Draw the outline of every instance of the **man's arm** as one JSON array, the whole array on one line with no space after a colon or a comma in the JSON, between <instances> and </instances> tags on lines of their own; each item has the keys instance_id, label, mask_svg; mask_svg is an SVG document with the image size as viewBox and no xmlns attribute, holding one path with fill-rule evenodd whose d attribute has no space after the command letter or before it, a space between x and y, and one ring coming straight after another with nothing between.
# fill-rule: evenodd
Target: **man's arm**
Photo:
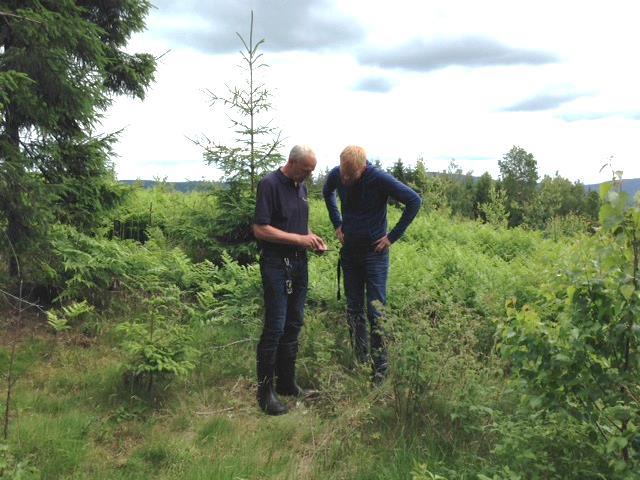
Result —
<instances>
[{"instance_id":1,"label":"man's arm","mask_svg":"<svg viewBox=\"0 0 640 480\"><path fill-rule=\"evenodd\" d=\"M344 234L342 230L342 218L337 205L336 192L337 184L339 177L339 172L337 169L333 169L328 176L323 187L323 195L330 219L336 230L336 235L341 244L344 244Z\"/></svg>"},{"instance_id":2,"label":"man's arm","mask_svg":"<svg viewBox=\"0 0 640 480\"><path fill-rule=\"evenodd\" d=\"M258 239L264 241L281 244L290 245L316 251L322 251L327 249L323 240L315 234L311 233L304 235L286 232L270 225L258 224L253 224L253 230L254 236Z\"/></svg>"},{"instance_id":3,"label":"man's arm","mask_svg":"<svg viewBox=\"0 0 640 480\"><path fill-rule=\"evenodd\" d=\"M327 177L327 178L323 187L323 195L328 212L333 225L336 229L342 226L342 218L337 203L336 194L337 184L339 177L339 173L337 169L332 169Z\"/></svg>"},{"instance_id":4,"label":"man's arm","mask_svg":"<svg viewBox=\"0 0 640 480\"><path fill-rule=\"evenodd\" d=\"M392 243L399 239L414 219L420 208L422 201L420 197L415 191L389 174L386 174L384 178L385 187L389 196L401 203L405 205L403 212L399 220L392 230L387 234L388 240Z\"/></svg>"}]
</instances>

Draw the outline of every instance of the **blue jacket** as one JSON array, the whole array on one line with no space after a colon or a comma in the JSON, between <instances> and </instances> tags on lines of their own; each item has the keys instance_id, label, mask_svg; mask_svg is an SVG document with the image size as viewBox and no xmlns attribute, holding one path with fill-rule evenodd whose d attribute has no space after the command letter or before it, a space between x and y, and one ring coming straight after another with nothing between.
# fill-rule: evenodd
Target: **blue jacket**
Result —
<instances>
[{"instance_id":1,"label":"blue jacket","mask_svg":"<svg viewBox=\"0 0 640 480\"><path fill-rule=\"evenodd\" d=\"M336 167L331 170L323 188L323 195L334 228L342 227L346 245L369 245L387 234L390 241L394 242L401 236L417 214L421 204L421 199L417 193L391 175L375 167L367 161L367 167L361 179L354 185L347 187L343 185L340 179L340 168ZM401 218L391 231L387 233L387 202L390 197L405 205ZM340 198L341 206L339 211L336 199L336 190Z\"/></svg>"}]
</instances>

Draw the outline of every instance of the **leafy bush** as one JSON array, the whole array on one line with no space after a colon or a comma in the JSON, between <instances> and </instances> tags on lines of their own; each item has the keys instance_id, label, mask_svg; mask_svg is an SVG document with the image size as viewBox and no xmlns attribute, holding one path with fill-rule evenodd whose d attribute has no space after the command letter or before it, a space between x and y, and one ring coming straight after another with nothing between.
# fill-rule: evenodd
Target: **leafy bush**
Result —
<instances>
[{"instance_id":1,"label":"leafy bush","mask_svg":"<svg viewBox=\"0 0 640 480\"><path fill-rule=\"evenodd\" d=\"M592 222L589 220L581 216L573 214L569 214L564 216L556 216L551 218L545 223L544 234L547 237L557 241L564 237L576 236L576 235L588 233L592 226Z\"/></svg>"},{"instance_id":2,"label":"leafy bush","mask_svg":"<svg viewBox=\"0 0 640 480\"><path fill-rule=\"evenodd\" d=\"M415 421L422 422L427 412L434 413L434 405L446 403L448 413L455 411L459 402L472 402L471 390L476 382L482 365L477 354L477 340L474 332L479 328L478 319L460 307L445 311L439 309L427 299L413 315L400 318L388 311L383 327L390 341L391 384L393 388L396 414L400 422L406 425Z\"/></svg>"},{"instance_id":3,"label":"leafy bush","mask_svg":"<svg viewBox=\"0 0 640 480\"><path fill-rule=\"evenodd\" d=\"M640 327L637 322L640 317L640 205L630 206L626 194L613 191L609 185L602 190L604 203L599 214L603 230L599 238L582 242L574 255L574 265L553 279L543 288L541 301L517 309L512 301L507 304L508 320L499 324L502 353L527 388L529 403L541 410L553 414L570 416L572 422L578 422L578 431L583 435L579 441L589 443L602 463L608 464L607 478L627 478L640 467L640 351Z\"/></svg>"}]
</instances>

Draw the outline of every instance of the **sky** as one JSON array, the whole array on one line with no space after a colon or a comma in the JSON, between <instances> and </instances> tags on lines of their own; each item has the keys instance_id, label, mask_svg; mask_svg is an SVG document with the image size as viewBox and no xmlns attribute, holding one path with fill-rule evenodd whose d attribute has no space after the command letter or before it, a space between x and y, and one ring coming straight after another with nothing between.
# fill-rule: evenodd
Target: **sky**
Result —
<instances>
[{"instance_id":1,"label":"sky","mask_svg":"<svg viewBox=\"0 0 640 480\"><path fill-rule=\"evenodd\" d=\"M271 92L272 109L259 119L281 130L284 141L280 152L286 156L294 144L309 144L317 153L319 171L337 164L341 150L348 144L365 146L369 157L389 167L400 157L408 165L423 157L428 171L443 171L453 160L463 171L499 177L498 161L515 145L535 155L540 176L558 174L573 181L595 183L611 179L611 169L599 170L608 162L626 178L640 178L640 28L640 3L636 0L533 0L385 0L153 0L154 6L147 18L147 29L131 38L127 51L150 53L159 58L155 80L143 101L118 97L106 113L100 132L121 131L116 149L115 167L119 179L209 180L218 178L219 172L204 162L202 149L191 140L207 138L232 146L235 138L226 109L220 104L211 105L206 90L225 96L228 86L241 86L246 76L239 67L241 43L236 32L248 38L251 10L254 14L254 39L264 39L261 49L267 67L258 70L257 77Z\"/></svg>"}]
</instances>

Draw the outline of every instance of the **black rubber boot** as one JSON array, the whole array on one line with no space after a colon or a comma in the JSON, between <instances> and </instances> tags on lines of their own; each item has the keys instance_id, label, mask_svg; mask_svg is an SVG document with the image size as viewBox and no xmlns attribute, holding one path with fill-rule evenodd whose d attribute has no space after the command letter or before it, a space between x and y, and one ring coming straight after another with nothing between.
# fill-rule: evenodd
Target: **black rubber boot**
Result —
<instances>
[{"instance_id":1,"label":"black rubber boot","mask_svg":"<svg viewBox=\"0 0 640 480\"><path fill-rule=\"evenodd\" d=\"M310 399L318 396L318 391L310 389L303 389L297 383L295 377L295 365L297 357L298 347L298 341L295 342L280 344L277 351L276 368L276 391L279 395Z\"/></svg>"},{"instance_id":2,"label":"black rubber boot","mask_svg":"<svg viewBox=\"0 0 640 480\"><path fill-rule=\"evenodd\" d=\"M262 411L269 415L281 415L287 413L288 409L280 401L274 390L274 386L275 352L267 351L258 351L257 360L257 368L258 384L257 395L258 403Z\"/></svg>"},{"instance_id":3,"label":"black rubber boot","mask_svg":"<svg viewBox=\"0 0 640 480\"><path fill-rule=\"evenodd\" d=\"M382 384L386 378L389 369L388 358L388 353L383 333L377 319L373 318L370 324L371 328L371 352L373 372L372 373L372 382L374 386L378 386Z\"/></svg>"},{"instance_id":4,"label":"black rubber boot","mask_svg":"<svg viewBox=\"0 0 640 480\"><path fill-rule=\"evenodd\" d=\"M366 322L366 318L363 312L347 311L347 322L349 329L350 337L356 360L359 363L365 363L368 361L369 339Z\"/></svg>"}]
</instances>

